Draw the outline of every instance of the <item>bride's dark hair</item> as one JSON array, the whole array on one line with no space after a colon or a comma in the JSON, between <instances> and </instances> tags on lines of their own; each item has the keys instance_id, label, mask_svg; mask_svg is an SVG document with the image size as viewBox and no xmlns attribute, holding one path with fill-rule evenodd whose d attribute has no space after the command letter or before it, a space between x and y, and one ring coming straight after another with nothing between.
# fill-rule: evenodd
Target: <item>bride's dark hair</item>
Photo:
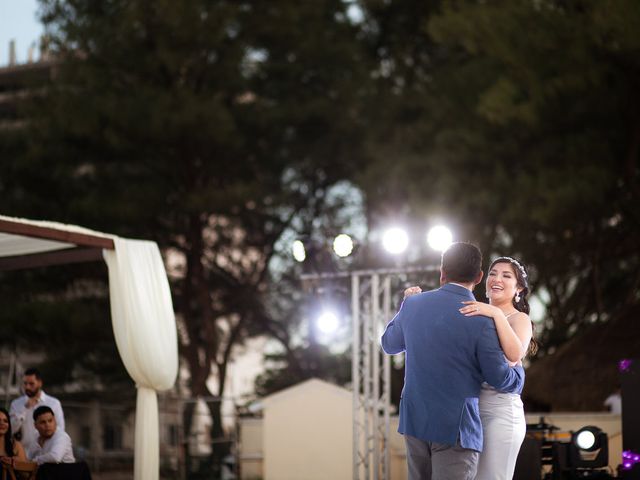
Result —
<instances>
[{"instance_id":1,"label":"bride's dark hair","mask_svg":"<svg viewBox=\"0 0 640 480\"><path fill-rule=\"evenodd\" d=\"M530 312L530 307L527 298L529 292L528 275L524 266L512 257L501 257L494 259L489 268L489 272L497 263L507 263L511 265L516 277L517 286L521 289L520 293L512 299L512 304L518 311L526 313L528 315ZM527 351L527 355L533 355L538 351L539 345L535 337L535 326L533 322L531 322L532 328L532 337ZM518 301L515 300L519 297Z\"/></svg>"}]
</instances>

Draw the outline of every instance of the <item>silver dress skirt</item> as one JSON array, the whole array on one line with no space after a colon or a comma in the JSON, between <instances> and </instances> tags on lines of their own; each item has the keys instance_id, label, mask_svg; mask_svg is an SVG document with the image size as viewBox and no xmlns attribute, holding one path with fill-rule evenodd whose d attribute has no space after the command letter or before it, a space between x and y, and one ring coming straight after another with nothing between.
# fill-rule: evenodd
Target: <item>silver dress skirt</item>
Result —
<instances>
[{"instance_id":1,"label":"silver dress skirt","mask_svg":"<svg viewBox=\"0 0 640 480\"><path fill-rule=\"evenodd\" d=\"M476 480L511 480L513 477L517 456L526 432L526 423L523 406L520 395L499 392L484 382L479 399L479 408L483 431L483 450L480 456Z\"/></svg>"}]
</instances>

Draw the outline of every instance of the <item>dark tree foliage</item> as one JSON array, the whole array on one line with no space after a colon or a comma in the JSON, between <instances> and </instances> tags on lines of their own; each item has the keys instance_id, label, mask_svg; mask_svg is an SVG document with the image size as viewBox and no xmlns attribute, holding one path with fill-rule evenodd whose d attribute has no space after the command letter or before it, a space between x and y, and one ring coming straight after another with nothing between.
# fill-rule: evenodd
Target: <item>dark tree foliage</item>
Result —
<instances>
[{"instance_id":1,"label":"dark tree foliage","mask_svg":"<svg viewBox=\"0 0 640 480\"><path fill-rule=\"evenodd\" d=\"M281 342L284 350L268 359L277 366L258 381L261 393L268 393L315 373L344 382L344 357L334 361L325 347L296 342L305 317L297 270L277 255L276 246L284 231L296 230L314 241L336 231L342 203L330 204L326 193L339 179L355 179L366 195L367 224L373 231L389 221L444 221L454 228L457 238L479 242L487 258L499 254L514 255L530 266L532 287L547 306L542 330L543 354L551 352L585 327L618 319L638 306L640 281L639 152L640 8L635 0L515 1L363 0L357 3L362 21L348 16L349 3L341 0L295 1L199 0L143 2L138 0L42 0L42 14L58 64L54 81L32 101L26 135L2 132L3 167L0 188L7 214L67 221L126 236L153 239L161 245L168 265L180 328L180 353L190 373L189 388L194 396L222 396L233 348L250 335L268 333ZM103 273L83 271L79 282L57 269L58 284L32 274L19 277L44 295L27 301L61 299L77 289L75 313L63 303L51 309L51 318L74 318L79 327L62 327L62 333L79 329L87 314L102 318L105 310L85 303L86 287ZM219 410L211 403L215 436L222 436ZM363 249L364 266L375 266L382 258ZM22 306L2 319L39 315ZM328 265L322 257L313 257L317 271ZM211 392L205 381L213 375L219 386ZM17 290L3 287L5 299Z\"/></svg>"},{"instance_id":2,"label":"dark tree foliage","mask_svg":"<svg viewBox=\"0 0 640 480\"><path fill-rule=\"evenodd\" d=\"M294 385L311 378L320 378L339 385L346 385L351 382L351 350L338 354L332 353L326 346L316 345L311 348L307 346L294 348L294 352L300 360L294 363L288 361L283 354L270 354L265 356L265 360L276 367L267 370L256 378L256 394L261 397Z\"/></svg>"},{"instance_id":3,"label":"dark tree foliage","mask_svg":"<svg viewBox=\"0 0 640 480\"><path fill-rule=\"evenodd\" d=\"M338 0L323 0L318 2L189 0L180 2L121 0L41 0L42 12L53 54L59 61L55 79L29 112L32 138L28 155L20 160L21 168L7 188L7 213L72 222L124 236L156 240L166 256L179 323L180 353L190 374L189 388L192 395L222 397L233 348L250 335L270 332L286 343L282 329L265 304L270 265L276 241L295 219L311 215L322 207L326 190L339 179L349 178L361 163L360 142L365 124L357 104L367 74L355 27L345 14L346 5ZM213 418L213 440L223 436L219 402L208 402ZM216 442L214 463L226 453ZM212 392L206 381L213 375L217 386ZM18 192L29 201L19 201Z\"/></svg>"},{"instance_id":4,"label":"dark tree foliage","mask_svg":"<svg viewBox=\"0 0 640 480\"><path fill-rule=\"evenodd\" d=\"M371 37L382 66L377 86L389 102L377 124L396 126L387 133L387 146L377 160L363 177L379 212L407 201L412 205L411 217L448 216L460 219L455 226L458 238L478 241L488 257L497 254L512 254L531 266L533 287L547 305L541 342L549 353L583 328L598 322L613 321L638 303L640 219L637 208L640 193L638 159L640 136L638 84L639 77L640 9L636 2L565 1L433 2L370 2ZM390 166L390 151L396 159Z\"/></svg>"},{"instance_id":5,"label":"dark tree foliage","mask_svg":"<svg viewBox=\"0 0 640 480\"><path fill-rule=\"evenodd\" d=\"M103 279L106 275L106 268L102 266L76 266L2 273L0 280L0 294L5 307L0 312L0 322L3 327L0 333L0 344L11 351L20 352L46 352L46 361L40 365L25 365L23 360L23 367L37 367L41 370L47 391L54 391L63 385L73 384L74 389L97 393L103 401L126 398L133 400L132 382L126 373L118 356L109 316L108 295Z\"/></svg>"}]
</instances>

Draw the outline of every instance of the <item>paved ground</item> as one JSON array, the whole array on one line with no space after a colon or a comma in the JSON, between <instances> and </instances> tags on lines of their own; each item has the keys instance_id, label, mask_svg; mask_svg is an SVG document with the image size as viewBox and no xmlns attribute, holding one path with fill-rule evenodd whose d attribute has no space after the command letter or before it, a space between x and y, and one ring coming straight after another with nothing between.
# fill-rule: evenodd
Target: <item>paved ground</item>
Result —
<instances>
[{"instance_id":1,"label":"paved ground","mask_svg":"<svg viewBox=\"0 0 640 480\"><path fill-rule=\"evenodd\" d=\"M109 472L93 473L92 471L92 480L130 480L134 477L132 472Z\"/></svg>"}]
</instances>

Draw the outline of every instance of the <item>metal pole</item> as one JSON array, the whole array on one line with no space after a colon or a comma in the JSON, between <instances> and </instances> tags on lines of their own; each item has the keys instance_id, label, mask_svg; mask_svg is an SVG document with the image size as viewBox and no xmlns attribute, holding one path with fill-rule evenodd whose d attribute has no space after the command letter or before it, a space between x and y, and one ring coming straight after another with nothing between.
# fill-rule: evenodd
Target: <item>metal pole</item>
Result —
<instances>
[{"instance_id":1,"label":"metal pole","mask_svg":"<svg viewBox=\"0 0 640 480\"><path fill-rule=\"evenodd\" d=\"M364 479L370 480L370 462L371 440L371 431L370 433L371 423L369 418L371 407L371 366L372 358L370 344L371 320L371 313L372 307L371 302L372 298L369 295L369 300L363 319L363 334L362 345L364 349L363 368L363 378L364 418L363 422L364 424L365 446L364 455Z\"/></svg>"},{"instance_id":2,"label":"metal pole","mask_svg":"<svg viewBox=\"0 0 640 480\"><path fill-rule=\"evenodd\" d=\"M356 480L360 479L359 472L359 455L360 451L359 434L360 425L359 420L360 375L360 325L359 284L359 278L357 274L352 274L351 278L352 300L352 382L353 397L352 399L353 421L353 479Z\"/></svg>"},{"instance_id":3,"label":"metal pole","mask_svg":"<svg viewBox=\"0 0 640 480\"><path fill-rule=\"evenodd\" d=\"M380 469L380 450L379 427L379 406L380 390L379 386L380 374L380 353L377 347L378 324L380 320L379 289L379 275L375 274L372 278L371 297L372 304L371 315L370 335L367 341L368 346L370 350L373 363L372 380L373 388L371 406L373 442L373 479L378 480Z\"/></svg>"},{"instance_id":4,"label":"metal pole","mask_svg":"<svg viewBox=\"0 0 640 480\"><path fill-rule=\"evenodd\" d=\"M11 394L11 390L12 380L14 376L16 367L16 356L13 351L10 356L9 370L7 378L4 403L5 408L9 409L9 401Z\"/></svg>"},{"instance_id":5,"label":"metal pole","mask_svg":"<svg viewBox=\"0 0 640 480\"><path fill-rule=\"evenodd\" d=\"M383 479L390 480L390 447L389 443L390 437L390 403L391 389L390 366L390 357L383 354L383 398L384 426L384 449L383 453L384 459L384 466ZM384 280L383 299L383 323L390 320L391 312L391 280L388 275Z\"/></svg>"},{"instance_id":6,"label":"metal pole","mask_svg":"<svg viewBox=\"0 0 640 480\"><path fill-rule=\"evenodd\" d=\"M301 274L299 279L304 280L331 279L352 277L355 275L359 276L386 275L402 275L410 273L418 273L435 272L439 271L439 266L425 266L423 267L404 267L394 268L372 269L355 270L350 272L333 272L309 273Z\"/></svg>"}]
</instances>

